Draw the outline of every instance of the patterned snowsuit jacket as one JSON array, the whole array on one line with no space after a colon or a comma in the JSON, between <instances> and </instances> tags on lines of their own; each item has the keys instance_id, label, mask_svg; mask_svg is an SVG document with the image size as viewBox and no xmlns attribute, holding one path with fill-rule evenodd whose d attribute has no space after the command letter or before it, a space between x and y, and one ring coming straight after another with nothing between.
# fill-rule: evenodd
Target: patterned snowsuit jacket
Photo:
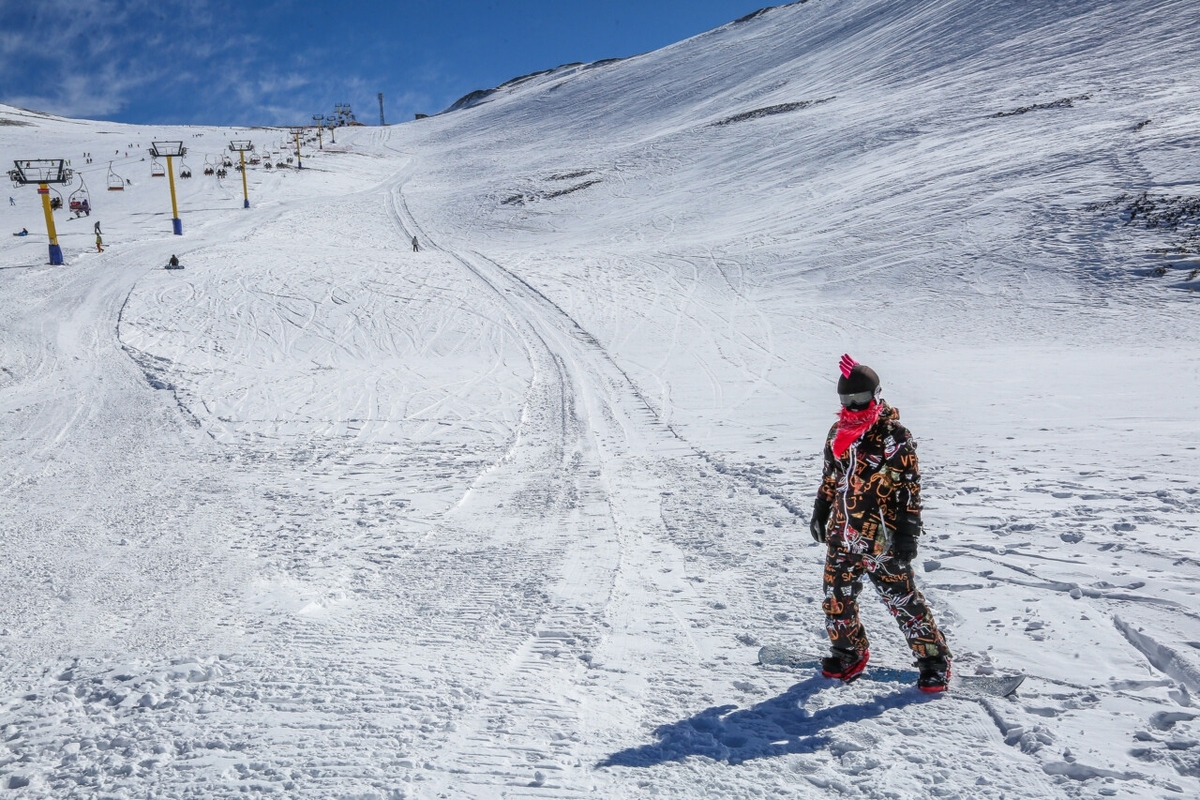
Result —
<instances>
[{"instance_id":1,"label":"patterned snowsuit jacket","mask_svg":"<svg viewBox=\"0 0 1200 800\"><path fill-rule=\"evenodd\" d=\"M832 444L837 428L836 422L829 432L824 451L823 479L818 493L833 505L828 529L828 546L850 552L877 556L888 552L898 516L904 509L917 514L921 511L919 470L915 442L907 429L899 423L899 411L881 401L882 410L878 421L838 459L833 455Z\"/></svg>"}]
</instances>

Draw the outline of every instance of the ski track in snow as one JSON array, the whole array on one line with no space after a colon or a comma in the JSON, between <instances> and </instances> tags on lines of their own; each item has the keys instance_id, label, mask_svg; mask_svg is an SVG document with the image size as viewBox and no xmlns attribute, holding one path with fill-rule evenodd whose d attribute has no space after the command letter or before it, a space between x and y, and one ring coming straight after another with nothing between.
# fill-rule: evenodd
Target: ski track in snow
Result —
<instances>
[{"instance_id":1,"label":"ski track in snow","mask_svg":"<svg viewBox=\"0 0 1200 800\"><path fill-rule=\"evenodd\" d=\"M1195 301L1186 282L1145 269L1181 240L1083 207L1127 193L1194 194L1195 63L1184 1L1040 3L1020 15L991 3L809 2L780 7L663 50L619 62L561 68L500 89L476 107L388 129L347 129L297 171L251 169L251 210L240 209L240 179L202 178L199 164L235 134L214 128L148 129L0 111L33 127L0 126L0 158L99 151L81 170L95 199L93 218L56 218L68 266L47 268L39 209L26 189L0 219L35 233L0 250L0 796L19 798L843 797L904 798L1190 797L1200 793L1200 642ZM873 668L852 686L753 663L762 642L823 652L819 550L806 531L841 352L873 365L920 443L927 512L917 575L954 650L957 675L1028 673L1012 698L921 695L892 620L863 593ZM165 186L149 178L141 152L161 138L184 138L196 178L178 182L186 235L170 236ZM123 192L102 193L112 148L114 171L134 180ZM254 129L256 143L279 152L282 132ZM92 220L104 221L106 252L91 249ZM174 251L186 269L160 269Z\"/></svg>"}]
</instances>

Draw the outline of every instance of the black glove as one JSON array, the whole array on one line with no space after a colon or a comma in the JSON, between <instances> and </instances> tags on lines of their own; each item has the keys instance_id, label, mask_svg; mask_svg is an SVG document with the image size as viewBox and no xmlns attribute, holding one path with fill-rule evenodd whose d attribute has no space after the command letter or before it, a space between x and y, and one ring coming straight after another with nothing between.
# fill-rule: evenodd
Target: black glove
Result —
<instances>
[{"instance_id":1,"label":"black glove","mask_svg":"<svg viewBox=\"0 0 1200 800\"><path fill-rule=\"evenodd\" d=\"M892 553L895 558L902 561L910 561L916 557L918 550L918 540L922 530L920 515L903 510L899 515L893 536L892 547Z\"/></svg>"},{"instance_id":2,"label":"black glove","mask_svg":"<svg viewBox=\"0 0 1200 800\"><path fill-rule=\"evenodd\" d=\"M813 538L816 542L823 543L827 541L826 528L832 507L830 502L826 500L822 497L818 496L814 505L813 515L810 524L810 532Z\"/></svg>"}]
</instances>

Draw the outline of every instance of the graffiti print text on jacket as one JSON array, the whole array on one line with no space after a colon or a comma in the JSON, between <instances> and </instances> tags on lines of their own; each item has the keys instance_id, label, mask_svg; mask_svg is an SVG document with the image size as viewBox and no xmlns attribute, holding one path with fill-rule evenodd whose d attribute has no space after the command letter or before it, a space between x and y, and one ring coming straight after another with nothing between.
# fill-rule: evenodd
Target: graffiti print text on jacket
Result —
<instances>
[{"instance_id":1,"label":"graffiti print text on jacket","mask_svg":"<svg viewBox=\"0 0 1200 800\"><path fill-rule=\"evenodd\" d=\"M920 477L915 442L907 429L899 423L899 412L880 400L881 411L878 421L838 459L833 455L832 442L837 430L836 422L829 432L824 451L823 481L818 493L832 504L832 513L828 529L828 546L854 553L878 555L888 552L898 516L903 510L920 513Z\"/></svg>"}]
</instances>

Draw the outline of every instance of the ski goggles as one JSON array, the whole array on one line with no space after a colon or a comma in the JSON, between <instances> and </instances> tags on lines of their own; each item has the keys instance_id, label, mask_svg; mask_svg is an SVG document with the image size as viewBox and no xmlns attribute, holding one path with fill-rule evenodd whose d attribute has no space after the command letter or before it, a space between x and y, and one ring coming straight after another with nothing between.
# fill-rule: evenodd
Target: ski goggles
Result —
<instances>
[{"instance_id":1,"label":"ski goggles","mask_svg":"<svg viewBox=\"0 0 1200 800\"><path fill-rule=\"evenodd\" d=\"M852 410L861 410L866 408L875 397L875 392L871 390L847 394L839 394L839 398L843 407Z\"/></svg>"}]
</instances>

